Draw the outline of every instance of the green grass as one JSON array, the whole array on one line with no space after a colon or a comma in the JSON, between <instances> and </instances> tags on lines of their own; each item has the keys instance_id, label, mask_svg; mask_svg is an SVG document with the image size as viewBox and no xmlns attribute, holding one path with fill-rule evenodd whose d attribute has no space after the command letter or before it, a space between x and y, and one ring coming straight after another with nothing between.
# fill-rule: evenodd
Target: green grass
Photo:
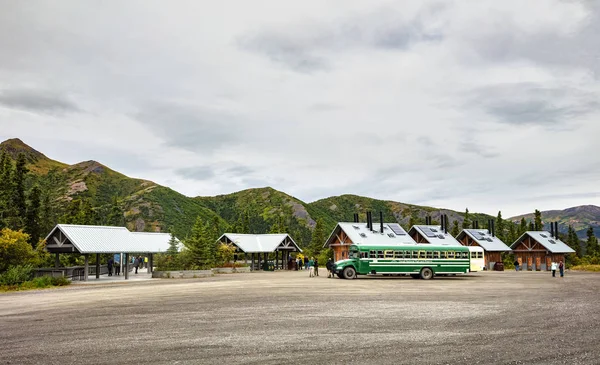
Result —
<instances>
[{"instance_id":1,"label":"green grass","mask_svg":"<svg viewBox=\"0 0 600 365\"><path fill-rule=\"evenodd\" d=\"M49 288L61 286L66 286L71 284L71 281L65 278L61 277L55 277L43 276L32 279L16 285L0 285L0 292L29 290Z\"/></svg>"},{"instance_id":2,"label":"green grass","mask_svg":"<svg viewBox=\"0 0 600 365\"><path fill-rule=\"evenodd\" d=\"M574 266L570 269L572 270L577 271L585 271L596 272L600 272L600 265L588 264L584 264L580 265Z\"/></svg>"}]
</instances>

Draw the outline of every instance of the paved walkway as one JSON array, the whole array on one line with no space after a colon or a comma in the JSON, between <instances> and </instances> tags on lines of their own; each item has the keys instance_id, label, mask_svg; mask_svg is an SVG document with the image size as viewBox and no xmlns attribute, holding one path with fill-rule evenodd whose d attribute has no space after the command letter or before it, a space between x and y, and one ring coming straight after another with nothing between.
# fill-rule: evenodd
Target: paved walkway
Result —
<instances>
[{"instance_id":1,"label":"paved walkway","mask_svg":"<svg viewBox=\"0 0 600 365\"><path fill-rule=\"evenodd\" d=\"M147 269L143 268L138 270L138 274L135 274L135 269L129 273L129 277L126 281L123 271L119 276L114 275L112 276L105 275L101 275L99 279L96 279L95 275L90 275L87 282L85 281L72 281L72 284L79 285L110 284L108 283L123 282L136 281L140 281L161 280L159 279L153 279L151 273L148 273Z\"/></svg>"}]
</instances>

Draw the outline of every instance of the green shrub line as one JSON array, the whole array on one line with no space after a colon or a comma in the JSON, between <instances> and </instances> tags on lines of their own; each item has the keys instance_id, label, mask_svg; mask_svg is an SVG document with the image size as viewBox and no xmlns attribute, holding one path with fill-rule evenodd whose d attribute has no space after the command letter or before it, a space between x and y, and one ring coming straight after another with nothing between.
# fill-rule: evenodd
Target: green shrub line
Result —
<instances>
[{"instance_id":1,"label":"green shrub line","mask_svg":"<svg viewBox=\"0 0 600 365\"><path fill-rule=\"evenodd\" d=\"M45 276L33 278L33 267L30 265L24 265L22 266L18 265L9 267L9 269L0 275L0 291L7 291L22 290L46 288L50 287L70 285L70 280L63 277L57 277Z\"/></svg>"}]
</instances>

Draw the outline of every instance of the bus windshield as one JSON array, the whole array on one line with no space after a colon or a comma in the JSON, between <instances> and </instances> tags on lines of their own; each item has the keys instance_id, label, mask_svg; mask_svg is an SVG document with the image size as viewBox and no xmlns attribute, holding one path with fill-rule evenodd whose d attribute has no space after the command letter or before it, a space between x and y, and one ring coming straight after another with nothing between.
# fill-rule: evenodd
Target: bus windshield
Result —
<instances>
[{"instance_id":1,"label":"bus windshield","mask_svg":"<svg viewBox=\"0 0 600 365\"><path fill-rule=\"evenodd\" d=\"M349 253L349 258L353 259L357 259L359 258L359 254L357 250L351 250Z\"/></svg>"}]
</instances>

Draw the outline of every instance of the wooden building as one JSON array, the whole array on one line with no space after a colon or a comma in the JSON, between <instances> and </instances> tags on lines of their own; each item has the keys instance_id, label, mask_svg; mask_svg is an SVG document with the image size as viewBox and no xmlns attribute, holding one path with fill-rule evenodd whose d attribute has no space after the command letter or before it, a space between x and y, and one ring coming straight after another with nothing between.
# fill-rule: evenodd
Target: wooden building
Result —
<instances>
[{"instance_id":1,"label":"wooden building","mask_svg":"<svg viewBox=\"0 0 600 365\"><path fill-rule=\"evenodd\" d=\"M348 258L348 252L350 244L362 244L385 245L395 244L402 245L414 245L416 243L398 223L377 223L373 225L372 223L346 222L339 222L334 229L325 243L323 248L332 248L334 255L334 261L336 261Z\"/></svg>"},{"instance_id":2,"label":"wooden building","mask_svg":"<svg viewBox=\"0 0 600 365\"><path fill-rule=\"evenodd\" d=\"M528 231L516 240L511 246L516 259L523 270L534 271L539 271L550 270L552 261L557 263L561 261L565 262L565 254L574 253L575 251L559 239L552 234L546 231Z\"/></svg>"},{"instance_id":3,"label":"wooden building","mask_svg":"<svg viewBox=\"0 0 600 365\"><path fill-rule=\"evenodd\" d=\"M502 258L501 254L504 252L509 252L512 250L505 243L493 234L490 230L478 229L463 229L456 238L463 246L478 246L484 248L484 258L485 266L488 270L492 270L495 263L498 262L502 262Z\"/></svg>"}]
</instances>

